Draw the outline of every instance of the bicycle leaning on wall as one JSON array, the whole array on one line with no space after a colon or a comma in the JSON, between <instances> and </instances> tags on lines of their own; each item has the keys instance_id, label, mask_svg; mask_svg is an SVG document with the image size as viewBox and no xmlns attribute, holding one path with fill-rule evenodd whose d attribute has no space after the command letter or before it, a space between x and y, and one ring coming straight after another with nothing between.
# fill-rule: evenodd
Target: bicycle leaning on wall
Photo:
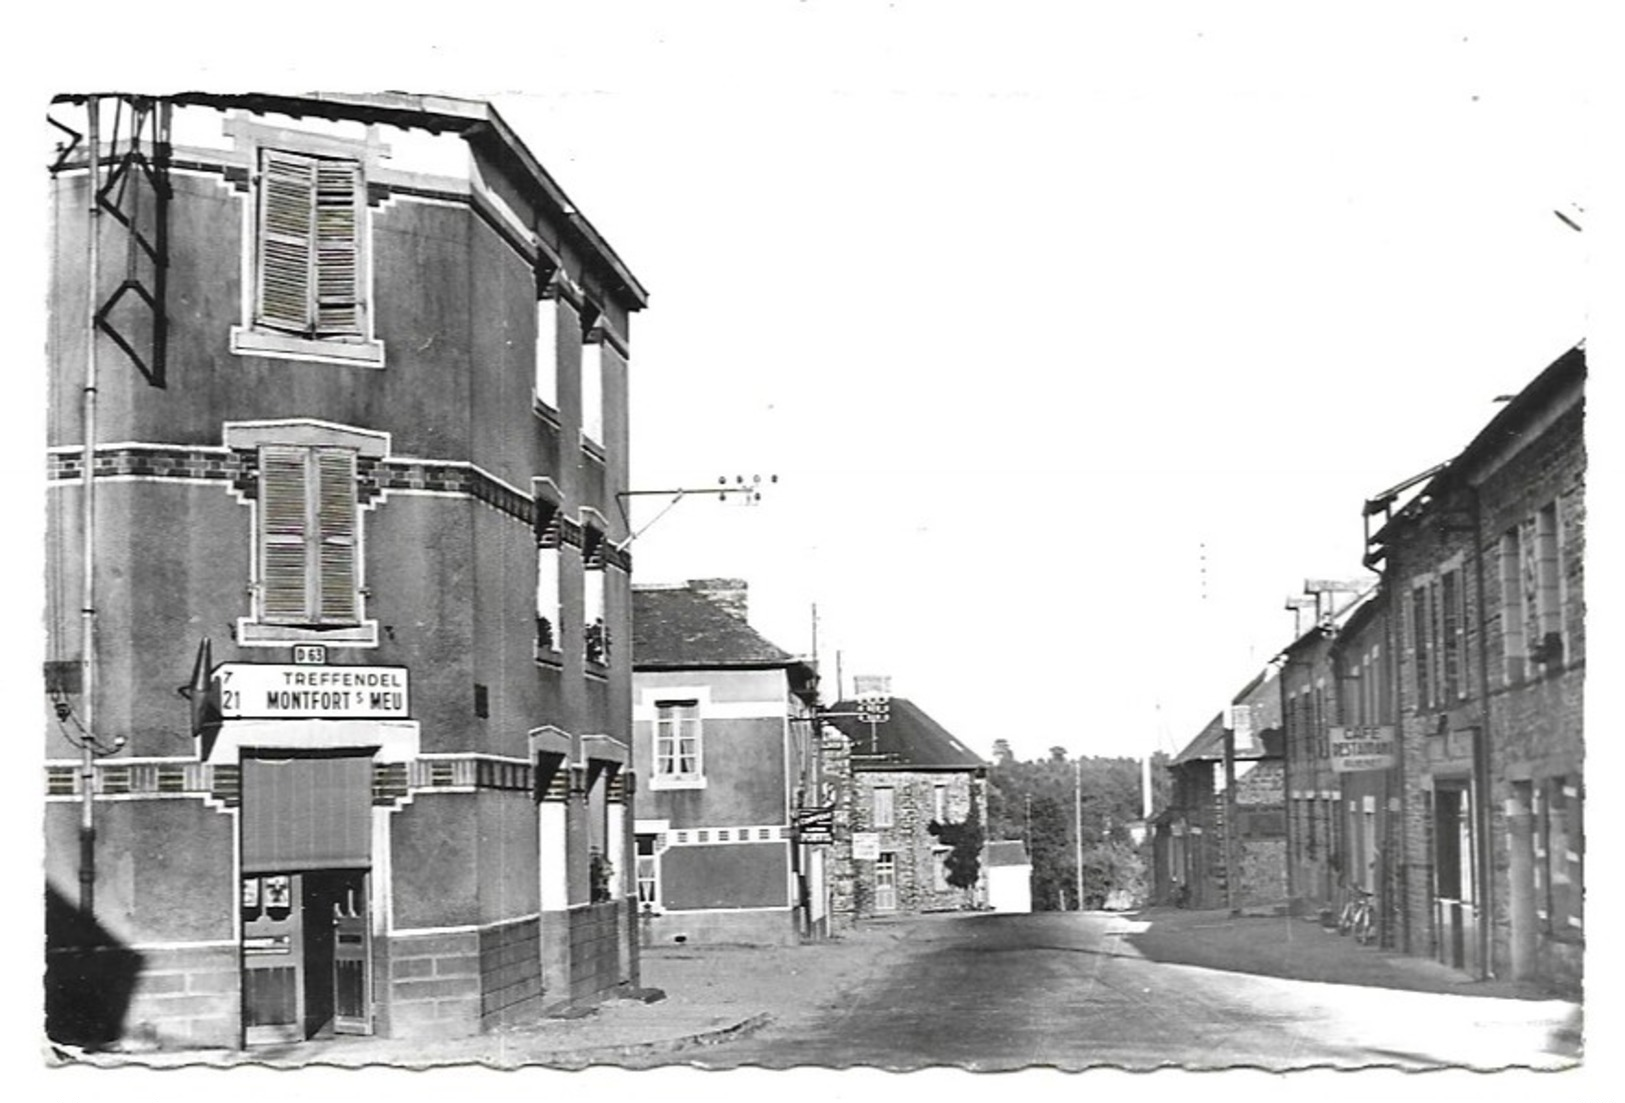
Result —
<instances>
[{"instance_id":1,"label":"bicycle leaning on wall","mask_svg":"<svg viewBox=\"0 0 1625 1103\"><path fill-rule=\"evenodd\" d=\"M1351 885L1348 890L1347 897L1339 918L1337 929L1339 935L1347 935L1352 932L1360 945L1367 945L1375 935L1374 894L1358 885Z\"/></svg>"}]
</instances>

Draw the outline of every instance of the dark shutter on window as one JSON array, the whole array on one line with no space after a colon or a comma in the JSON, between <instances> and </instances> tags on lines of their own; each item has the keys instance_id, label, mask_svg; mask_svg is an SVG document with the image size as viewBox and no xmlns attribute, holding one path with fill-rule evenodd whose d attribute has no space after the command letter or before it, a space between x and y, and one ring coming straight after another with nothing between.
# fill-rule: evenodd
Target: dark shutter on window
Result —
<instances>
[{"instance_id":1,"label":"dark shutter on window","mask_svg":"<svg viewBox=\"0 0 1625 1103\"><path fill-rule=\"evenodd\" d=\"M312 158L266 149L261 154L261 176L259 189L258 324L303 334L311 332L315 320L314 273L316 226L317 162Z\"/></svg>"},{"instance_id":2,"label":"dark shutter on window","mask_svg":"<svg viewBox=\"0 0 1625 1103\"><path fill-rule=\"evenodd\" d=\"M243 875L306 869L370 867L372 757L350 756L276 759L245 757L242 762L242 801Z\"/></svg>"},{"instance_id":3,"label":"dark shutter on window","mask_svg":"<svg viewBox=\"0 0 1625 1103\"><path fill-rule=\"evenodd\" d=\"M307 453L305 449L268 446L261 449L259 501L261 539L260 552L261 617L268 623L306 623L310 618L308 590L308 534Z\"/></svg>"},{"instance_id":4,"label":"dark shutter on window","mask_svg":"<svg viewBox=\"0 0 1625 1103\"><path fill-rule=\"evenodd\" d=\"M315 454L319 489L316 505L318 548L319 622L323 624L354 624L359 620L356 539L356 516L357 504L354 453L342 450L320 450Z\"/></svg>"}]
</instances>

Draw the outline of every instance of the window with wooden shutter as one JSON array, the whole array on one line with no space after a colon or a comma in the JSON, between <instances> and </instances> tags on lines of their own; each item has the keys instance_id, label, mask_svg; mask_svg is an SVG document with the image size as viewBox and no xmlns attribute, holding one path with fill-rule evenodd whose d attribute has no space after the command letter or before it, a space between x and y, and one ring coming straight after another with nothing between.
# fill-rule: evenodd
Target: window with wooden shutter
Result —
<instances>
[{"instance_id":1,"label":"window with wooden shutter","mask_svg":"<svg viewBox=\"0 0 1625 1103\"><path fill-rule=\"evenodd\" d=\"M267 446L261 448L260 507L260 615L265 624L345 626L359 623L355 454L344 449Z\"/></svg>"},{"instance_id":2,"label":"window with wooden shutter","mask_svg":"<svg viewBox=\"0 0 1625 1103\"><path fill-rule=\"evenodd\" d=\"M269 149L261 151L259 202L258 283L255 320L256 325L313 338L358 338L363 335L360 232L361 170L357 161L310 156Z\"/></svg>"}]
</instances>

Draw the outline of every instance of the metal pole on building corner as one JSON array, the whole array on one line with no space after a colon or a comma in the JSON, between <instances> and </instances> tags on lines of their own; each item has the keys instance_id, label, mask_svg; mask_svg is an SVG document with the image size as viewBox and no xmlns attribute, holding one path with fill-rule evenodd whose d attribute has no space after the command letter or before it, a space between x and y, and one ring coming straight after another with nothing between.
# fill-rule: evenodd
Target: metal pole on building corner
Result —
<instances>
[{"instance_id":1,"label":"metal pole on building corner","mask_svg":"<svg viewBox=\"0 0 1625 1103\"><path fill-rule=\"evenodd\" d=\"M86 360L83 392L82 513L81 692L81 811L79 879L79 907L86 916L93 915L95 880L94 764L95 648L95 591L94 584L96 399L98 378L97 325L99 278L99 98L91 95L86 101L88 144L88 195L86 299Z\"/></svg>"}]
</instances>

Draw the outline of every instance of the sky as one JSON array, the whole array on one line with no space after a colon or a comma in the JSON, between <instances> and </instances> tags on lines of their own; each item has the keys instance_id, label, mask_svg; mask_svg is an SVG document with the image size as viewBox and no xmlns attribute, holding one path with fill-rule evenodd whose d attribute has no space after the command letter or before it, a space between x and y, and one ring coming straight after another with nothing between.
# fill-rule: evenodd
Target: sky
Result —
<instances>
[{"instance_id":1,"label":"sky","mask_svg":"<svg viewBox=\"0 0 1625 1103\"><path fill-rule=\"evenodd\" d=\"M829 699L856 674L880 674L978 751L1006 738L1019 756L1177 751L1293 636L1285 601L1309 578L1360 579L1365 498L1453 455L1514 392L1587 332L1588 240L1552 212L1582 220L1595 185L1581 28L1560 5L1538 19L1487 5L1361 6L1343 16L1299 5L758 2L484 7L466 26L379 25L366 14L322 7L335 35L362 34L375 48L332 57L224 50L217 5L174 5L200 47L155 69L141 37L87 44L49 79L78 85L435 92L490 100L652 293L632 327L633 488L710 487L720 477L777 477L752 507L692 496L650 525L631 547L638 583L721 576L748 580L753 624L790 652L819 654ZM643 527L668 503L641 496L632 520Z\"/></svg>"},{"instance_id":2,"label":"sky","mask_svg":"<svg viewBox=\"0 0 1625 1103\"><path fill-rule=\"evenodd\" d=\"M1458 451L1510 394L1586 333L1585 239L1551 213L1587 203L1582 70L1570 65L1571 28L1444 9L1392 19L1309 20L1286 9L1137 8L1057 19L1058 8L808 5L739 8L727 34L671 16L628 31L608 58L589 49L538 67L521 88L481 87L652 291L633 332L633 486L709 486L720 476L779 476L752 509L686 499L634 543L635 578L653 582L719 575L749 580L754 623L787 650L811 651L814 604L823 676L879 674L983 753L1003 737L1023 759L1047 753L1136 754L1181 748L1293 635L1284 603L1309 578L1362 579L1362 501ZM639 499L639 525L665 503Z\"/></svg>"}]
</instances>

